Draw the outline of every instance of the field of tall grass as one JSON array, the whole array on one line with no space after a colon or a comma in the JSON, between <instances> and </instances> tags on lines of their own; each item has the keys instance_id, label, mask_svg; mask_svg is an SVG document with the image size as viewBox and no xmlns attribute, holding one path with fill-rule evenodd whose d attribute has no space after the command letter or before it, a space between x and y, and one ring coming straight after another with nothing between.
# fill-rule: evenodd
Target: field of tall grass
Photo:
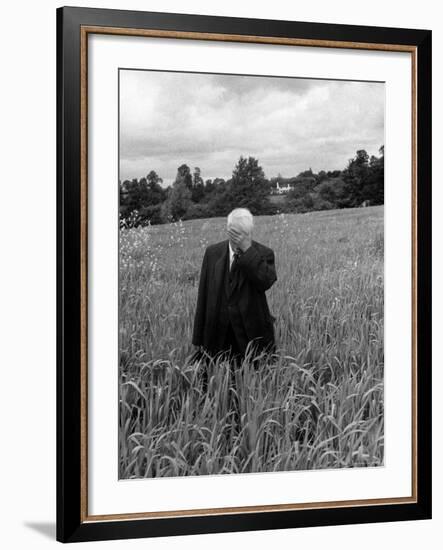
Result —
<instances>
[{"instance_id":1,"label":"field of tall grass","mask_svg":"<svg viewBox=\"0 0 443 550\"><path fill-rule=\"evenodd\" d=\"M276 318L275 325L278 357L272 361L263 356L257 369L247 359L235 373L235 383L231 383L228 364L221 359L208 365L208 387L203 387L203 365L190 359L192 352L191 337L201 262L206 245L226 238L224 217L140 228L122 229L120 233L120 289L119 302L120 358L119 475L121 479L147 477L198 475L372 466L382 465L384 452L383 391L384 344L383 339L384 269L383 206L357 209L257 217L253 238L274 249L278 280L267 293L271 312ZM240 423L233 422L234 397L239 407Z\"/></svg>"}]
</instances>

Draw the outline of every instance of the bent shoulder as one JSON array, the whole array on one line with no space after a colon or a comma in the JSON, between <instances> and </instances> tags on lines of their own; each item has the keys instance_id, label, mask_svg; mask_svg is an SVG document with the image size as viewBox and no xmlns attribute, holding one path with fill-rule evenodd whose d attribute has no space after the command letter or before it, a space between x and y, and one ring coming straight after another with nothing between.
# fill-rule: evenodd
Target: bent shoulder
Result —
<instances>
[{"instance_id":1,"label":"bent shoulder","mask_svg":"<svg viewBox=\"0 0 443 550\"><path fill-rule=\"evenodd\" d=\"M265 255L273 255L274 253L274 251L269 247L257 241L253 241L254 246L255 246L258 251Z\"/></svg>"},{"instance_id":2,"label":"bent shoulder","mask_svg":"<svg viewBox=\"0 0 443 550\"><path fill-rule=\"evenodd\" d=\"M210 255L215 254L219 254L223 249L223 248L227 246L227 241L222 241L215 243L211 244L206 247L206 253Z\"/></svg>"}]
</instances>

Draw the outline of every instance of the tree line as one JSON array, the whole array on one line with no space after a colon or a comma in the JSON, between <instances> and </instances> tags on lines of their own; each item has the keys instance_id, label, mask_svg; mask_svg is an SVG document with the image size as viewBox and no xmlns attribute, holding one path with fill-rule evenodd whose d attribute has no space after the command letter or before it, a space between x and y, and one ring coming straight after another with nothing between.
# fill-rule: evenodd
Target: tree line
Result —
<instances>
[{"instance_id":1,"label":"tree line","mask_svg":"<svg viewBox=\"0 0 443 550\"><path fill-rule=\"evenodd\" d=\"M200 168L195 167L193 172L187 164L179 165L175 180L171 186L162 187L163 181L155 171L150 171L145 178L119 181L120 199L120 218L122 226L131 226L168 223L180 220L225 216L235 207L247 207L255 215L270 215L280 213L302 213L317 210L323 210L384 204L384 145L379 148L379 156L369 156L365 150L358 150L343 170L313 172L310 168L289 179L279 176L267 179L257 158L240 156L230 179L217 178L203 180ZM280 187L290 189L284 194L277 194Z\"/></svg>"}]
</instances>

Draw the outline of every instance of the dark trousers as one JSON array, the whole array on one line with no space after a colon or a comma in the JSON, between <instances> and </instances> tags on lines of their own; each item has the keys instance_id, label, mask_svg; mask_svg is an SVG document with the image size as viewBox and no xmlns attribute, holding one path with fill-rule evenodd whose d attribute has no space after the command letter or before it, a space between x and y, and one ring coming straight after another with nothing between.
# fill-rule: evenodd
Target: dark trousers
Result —
<instances>
[{"instance_id":1,"label":"dark trousers","mask_svg":"<svg viewBox=\"0 0 443 550\"><path fill-rule=\"evenodd\" d=\"M224 345L224 349L229 352L229 357L230 363L235 367L240 365L243 358L243 354L240 349L231 323L229 323L226 333Z\"/></svg>"}]
</instances>

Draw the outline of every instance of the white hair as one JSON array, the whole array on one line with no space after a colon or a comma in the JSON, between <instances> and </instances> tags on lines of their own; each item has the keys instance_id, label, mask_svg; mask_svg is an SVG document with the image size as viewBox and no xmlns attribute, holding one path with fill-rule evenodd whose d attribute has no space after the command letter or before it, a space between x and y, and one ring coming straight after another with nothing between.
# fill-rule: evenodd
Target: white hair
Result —
<instances>
[{"instance_id":1,"label":"white hair","mask_svg":"<svg viewBox=\"0 0 443 550\"><path fill-rule=\"evenodd\" d=\"M253 217L250 211L246 208L236 208L230 212L227 218L227 226L235 225L239 226L246 231L249 232L252 230L254 224Z\"/></svg>"}]
</instances>

